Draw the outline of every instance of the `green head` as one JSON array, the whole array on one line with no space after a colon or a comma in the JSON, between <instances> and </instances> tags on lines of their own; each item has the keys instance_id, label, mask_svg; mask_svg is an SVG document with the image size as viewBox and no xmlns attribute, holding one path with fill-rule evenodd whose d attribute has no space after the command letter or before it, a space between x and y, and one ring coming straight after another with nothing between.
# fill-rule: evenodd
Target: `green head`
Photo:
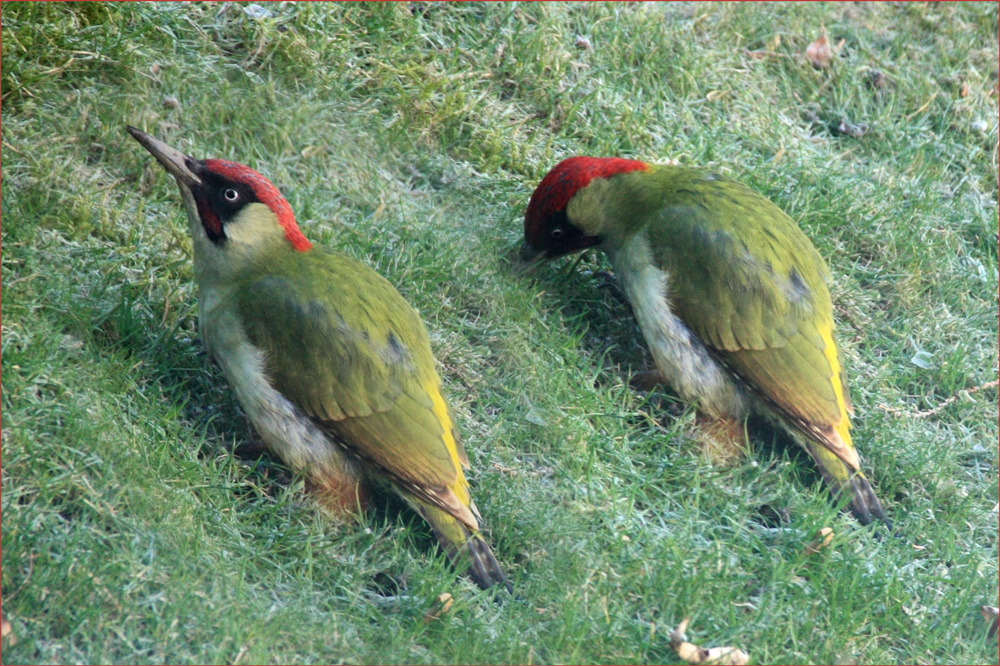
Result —
<instances>
[{"instance_id":1,"label":"green head","mask_svg":"<svg viewBox=\"0 0 1000 666\"><path fill-rule=\"evenodd\" d=\"M580 157L564 159L546 175L533 193L526 211L524 226L525 239L521 254L521 261L532 263L565 255L598 245L602 242L607 231L606 199L604 195L618 175L639 171L649 171L652 167L644 162L619 158Z\"/></svg>"},{"instance_id":2,"label":"green head","mask_svg":"<svg viewBox=\"0 0 1000 666\"><path fill-rule=\"evenodd\" d=\"M179 187L188 214L190 230L194 239L196 272L206 276L214 273L222 275L244 268L265 253L280 250L306 252L313 246L299 228L292 208L278 190L266 177L247 166L221 159L198 160L184 154L142 131L130 126L128 130L174 177Z\"/></svg>"}]
</instances>

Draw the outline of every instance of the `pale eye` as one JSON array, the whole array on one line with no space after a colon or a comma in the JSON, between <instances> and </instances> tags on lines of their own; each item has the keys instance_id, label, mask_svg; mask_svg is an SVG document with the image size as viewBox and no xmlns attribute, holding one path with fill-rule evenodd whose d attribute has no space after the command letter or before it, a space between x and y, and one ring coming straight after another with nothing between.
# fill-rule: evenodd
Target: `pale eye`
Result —
<instances>
[{"instance_id":1,"label":"pale eye","mask_svg":"<svg viewBox=\"0 0 1000 666\"><path fill-rule=\"evenodd\" d=\"M239 197L239 193L235 189L229 188L224 193L225 198L229 201L233 202L237 201Z\"/></svg>"},{"instance_id":2,"label":"pale eye","mask_svg":"<svg viewBox=\"0 0 1000 666\"><path fill-rule=\"evenodd\" d=\"M553 229L550 233L551 238L556 239L563 237L564 233L562 228L557 227Z\"/></svg>"}]
</instances>

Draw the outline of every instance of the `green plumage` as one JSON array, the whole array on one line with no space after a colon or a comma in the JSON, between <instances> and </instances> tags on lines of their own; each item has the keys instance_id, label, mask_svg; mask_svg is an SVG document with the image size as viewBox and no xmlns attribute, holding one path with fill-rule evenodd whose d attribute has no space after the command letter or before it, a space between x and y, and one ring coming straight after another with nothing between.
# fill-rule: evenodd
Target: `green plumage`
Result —
<instances>
[{"instance_id":1,"label":"green plumage","mask_svg":"<svg viewBox=\"0 0 1000 666\"><path fill-rule=\"evenodd\" d=\"M343 254L314 247L298 227L292 208L270 181L249 167L225 160L195 160L132 126L128 131L174 176L184 199L194 246L194 271L201 303L199 327L205 346L223 369L235 393L265 444L297 472L302 472L325 506L339 513L350 512L366 504L373 483L391 487L429 522L448 553L485 589L500 584L510 588L503 571L479 532L479 518L463 469L469 465L442 390L427 332L418 314L389 282L368 266Z\"/></svg>"},{"instance_id":2,"label":"green plumage","mask_svg":"<svg viewBox=\"0 0 1000 666\"><path fill-rule=\"evenodd\" d=\"M238 307L252 343L264 351L266 370L277 389L308 414L348 441L365 441L355 453L389 470L395 477L408 482L443 486L456 483L456 470L444 440L442 425L435 415L427 384L440 389L425 327L415 311L389 282L368 266L344 254L318 248L306 254L295 253L286 260L268 258L266 276L245 278L237 283Z\"/></svg>"},{"instance_id":3,"label":"green plumage","mask_svg":"<svg viewBox=\"0 0 1000 666\"><path fill-rule=\"evenodd\" d=\"M274 387L357 456L388 477L404 500L428 522L452 559L468 570L471 577L484 588L500 582L507 585L503 572L478 530L478 515L461 468L469 464L443 397L428 336L420 317L392 285L370 267L346 255L319 248L300 254L283 245L259 258L264 266L253 266L235 283L239 314L251 343L263 352L266 373Z\"/></svg>"},{"instance_id":4,"label":"green plumage","mask_svg":"<svg viewBox=\"0 0 1000 666\"><path fill-rule=\"evenodd\" d=\"M843 365L834 337L833 307L827 285L828 270L823 259L795 222L772 202L746 186L703 169L654 165L616 158L571 157L554 167L536 188L525 216L525 243L521 258L554 257L594 246L608 253L663 380L685 399L696 404L710 440L724 446L708 449L722 453L733 449L721 440L735 440L742 431L738 423L753 411L780 422L811 455L834 490L850 489L852 510L863 523L886 515L863 474L850 434L851 404Z\"/></svg>"},{"instance_id":5,"label":"green plumage","mask_svg":"<svg viewBox=\"0 0 1000 666\"><path fill-rule=\"evenodd\" d=\"M772 202L744 185L703 170L678 167L653 167L652 171L620 175L625 188L640 187L657 198L646 215L632 218L648 235L656 264L670 274L669 301L676 314L739 375L760 388L770 399L795 416L811 421L835 423L841 415L832 383L833 373L819 329L833 329L832 306L825 281L828 271L821 256L793 220Z\"/></svg>"}]
</instances>

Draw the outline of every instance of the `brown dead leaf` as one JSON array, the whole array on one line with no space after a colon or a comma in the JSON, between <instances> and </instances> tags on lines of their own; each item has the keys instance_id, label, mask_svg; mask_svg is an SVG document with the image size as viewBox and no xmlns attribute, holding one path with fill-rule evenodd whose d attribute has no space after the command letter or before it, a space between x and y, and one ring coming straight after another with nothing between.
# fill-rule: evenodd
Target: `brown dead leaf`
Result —
<instances>
[{"instance_id":1,"label":"brown dead leaf","mask_svg":"<svg viewBox=\"0 0 1000 666\"><path fill-rule=\"evenodd\" d=\"M963 82L962 86L960 90L960 97L965 98L969 95L970 90L968 82Z\"/></svg>"},{"instance_id":2,"label":"brown dead leaf","mask_svg":"<svg viewBox=\"0 0 1000 666\"><path fill-rule=\"evenodd\" d=\"M17 642L17 637L12 632L12 628L10 624L6 619L1 610L0 612L0 638L5 639L9 645L15 645Z\"/></svg>"},{"instance_id":3,"label":"brown dead leaf","mask_svg":"<svg viewBox=\"0 0 1000 666\"><path fill-rule=\"evenodd\" d=\"M828 527L824 527L817 533L816 537L805 549L806 554L817 554L831 543L835 535L832 529Z\"/></svg>"},{"instance_id":4,"label":"brown dead leaf","mask_svg":"<svg viewBox=\"0 0 1000 666\"><path fill-rule=\"evenodd\" d=\"M423 619L425 623L429 623L439 618L450 611L454 601L450 593L445 592L439 595L435 600L431 608L424 615Z\"/></svg>"},{"instance_id":5,"label":"brown dead leaf","mask_svg":"<svg viewBox=\"0 0 1000 666\"><path fill-rule=\"evenodd\" d=\"M741 666L748 664L749 656L747 652L735 647L722 647L704 648L686 641L685 632L691 618L685 618L670 634L671 645L681 659L687 662L697 664L707 664Z\"/></svg>"},{"instance_id":6,"label":"brown dead leaf","mask_svg":"<svg viewBox=\"0 0 1000 666\"><path fill-rule=\"evenodd\" d=\"M814 68L819 69L830 68L832 60L832 52L825 29L824 29L821 35L807 47L805 54L807 58Z\"/></svg>"},{"instance_id":7,"label":"brown dead leaf","mask_svg":"<svg viewBox=\"0 0 1000 666\"><path fill-rule=\"evenodd\" d=\"M1000 628L1000 608L985 605L981 607L981 613L985 620L989 621L992 620L992 624L987 636L991 638L997 635Z\"/></svg>"}]
</instances>

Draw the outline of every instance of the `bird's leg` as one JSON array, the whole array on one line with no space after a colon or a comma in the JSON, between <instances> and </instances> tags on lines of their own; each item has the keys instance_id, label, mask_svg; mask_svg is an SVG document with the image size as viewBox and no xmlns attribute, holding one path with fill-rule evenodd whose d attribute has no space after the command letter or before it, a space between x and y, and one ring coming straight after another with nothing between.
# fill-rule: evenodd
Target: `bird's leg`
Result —
<instances>
[{"instance_id":1,"label":"bird's leg","mask_svg":"<svg viewBox=\"0 0 1000 666\"><path fill-rule=\"evenodd\" d=\"M747 449L747 439L745 429L745 420L728 417L713 417L698 410L695 419L697 431L696 437L706 458L716 465L728 466L739 460L745 453Z\"/></svg>"},{"instance_id":2,"label":"bird's leg","mask_svg":"<svg viewBox=\"0 0 1000 666\"><path fill-rule=\"evenodd\" d=\"M657 369L635 372L629 379L629 385L635 390L643 392L651 392L668 384L662 373Z\"/></svg>"}]
</instances>

